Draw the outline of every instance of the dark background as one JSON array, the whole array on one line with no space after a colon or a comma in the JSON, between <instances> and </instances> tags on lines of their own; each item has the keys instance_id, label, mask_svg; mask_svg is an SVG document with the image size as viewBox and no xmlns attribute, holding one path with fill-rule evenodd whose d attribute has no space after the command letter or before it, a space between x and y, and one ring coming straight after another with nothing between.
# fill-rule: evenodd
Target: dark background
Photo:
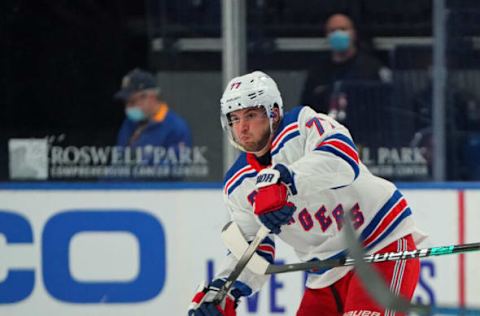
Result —
<instances>
[{"instance_id":1,"label":"dark background","mask_svg":"<svg viewBox=\"0 0 480 316\"><path fill-rule=\"evenodd\" d=\"M117 127L123 116L122 112L112 106L112 95L118 87L121 76L129 69L135 66L146 67L147 43L146 32L134 32L128 26L129 16L144 15L144 7L135 1L40 1L2 1L1 7L3 36L1 54L1 103L0 122L2 133L9 132L21 137L41 136L52 131L67 131L71 129L80 129L87 134L95 130L101 130L108 134L112 127Z\"/></svg>"},{"instance_id":2,"label":"dark background","mask_svg":"<svg viewBox=\"0 0 480 316\"><path fill-rule=\"evenodd\" d=\"M122 76L130 69L137 66L154 70L220 70L221 64L208 53L201 54L176 51L172 48L164 53L151 56L149 49L149 36L162 36L168 40L180 37L211 37L220 35L220 0L204 1L177 1L77 0L40 0L36 1L16 0L6 0L0 5L2 40L1 58L0 124L3 133L12 129L17 136L40 136L44 133L54 130L82 129L85 133L95 130L103 130L107 135L111 128L118 127L124 114L113 106L111 97L118 87ZM279 1L248 1L249 36L250 60L250 67L300 69L308 67L309 62L317 56L313 53L306 53L304 58L291 58L288 53L275 52L268 44L268 40L275 36L294 37L321 36L321 28L327 16L335 10L347 11L362 18L359 22L367 35L424 35L430 33L430 1L415 1L416 5L408 8L391 5L386 6L383 1L335 1ZM403 17L410 14L408 29ZM147 25L147 18L153 21L151 31Z\"/></svg>"},{"instance_id":3,"label":"dark background","mask_svg":"<svg viewBox=\"0 0 480 316\"><path fill-rule=\"evenodd\" d=\"M94 145L114 144L117 130L124 116L119 104L112 103L112 95L118 89L121 78L128 70L136 66L147 67L147 52L148 42L146 32L140 27L135 28L129 27L130 19L145 15L143 2L119 0L93 1L56 1L40 0L36 1L8 0L0 3L1 26L0 73L0 146L0 178L7 178L8 164L7 139L12 138L44 137L48 135L67 135L65 142L79 145L83 143Z\"/></svg>"},{"instance_id":4,"label":"dark background","mask_svg":"<svg viewBox=\"0 0 480 316\"><path fill-rule=\"evenodd\" d=\"M218 121L218 99L221 93L221 52L193 52L179 50L176 45L178 38L218 38L221 33L220 0L148 0L144 1L110 0L5 0L0 4L0 179L8 179L8 138L19 138L57 136L63 140L63 145L115 145L116 133L124 117L123 108L112 100L112 96L119 87L123 74L135 67L141 67L160 74L159 78L163 85L173 87L166 93L185 103L173 107L185 116L200 139L209 137L204 128L197 133L194 129L201 125L199 118L203 111L213 118L205 124L214 127L211 134L220 132ZM317 38L323 36L323 23L332 12L346 12L354 18L364 48L370 51L403 76L406 83L414 87L417 69L425 82L426 70L431 60L430 49L397 49L395 57L392 51L375 50L370 41L373 37L427 37L432 35L432 0L329 0L321 1L299 0L247 0L248 68L287 73L278 77L282 91L287 89L286 98L294 104L299 91L289 91L284 82L304 77L298 73L306 70L327 52L288 52L277 50L272 41L278 37ZM473 0L448 0L447 5L451 10L448 35L455 40L455 31L462 36L480 34L480 2ZM214 84L205 88L210 92L197 107L194 96L188 96L180 81L191 72L211 74L205 78L216 78ZM478 50L474 52L462 41L452 42L450 48L463 63L460 68L470 69L479 65ZM152 38L162 38L165 49L155 52L149 48ZM477 82L469 77L467 84L474 88ZM402 91L401 96L416 92L409 88ZM221 148L213 147L216 155L221 158Z\"/></svg>"}]
</instances>

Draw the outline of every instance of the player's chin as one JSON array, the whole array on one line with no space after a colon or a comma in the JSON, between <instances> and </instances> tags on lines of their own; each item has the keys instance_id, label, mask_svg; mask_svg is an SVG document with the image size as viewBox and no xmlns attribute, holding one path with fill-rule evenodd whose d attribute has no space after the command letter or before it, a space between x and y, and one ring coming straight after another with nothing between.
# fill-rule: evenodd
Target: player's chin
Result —
<instances>
[{"instance_id":1,"label":"player's chin","mask_svg":"<svg viewBox=\"0 0 480 316\"><path fill-rule=\"evenodd\" d=\"M256 142L245 142L241 144L244 149L248 152L257 152L261 150L262 149L260 144Z\"/></svg>"}]
</instances>

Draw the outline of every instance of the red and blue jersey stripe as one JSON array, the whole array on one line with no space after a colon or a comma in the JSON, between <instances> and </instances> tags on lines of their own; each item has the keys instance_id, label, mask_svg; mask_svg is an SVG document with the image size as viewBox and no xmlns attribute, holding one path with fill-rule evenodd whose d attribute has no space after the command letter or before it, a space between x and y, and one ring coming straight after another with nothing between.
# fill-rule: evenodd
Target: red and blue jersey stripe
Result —
<instances>
[{"instance_id":1,"label":"red and blue jersey stripe","mask_svg":"<svg viewBox=\"0 0 480 316\"><path fill-rule=\"evenodd\" d=\"M282 120L280 125L277 130L273 139L272 146L270 151L272 156L278 153L284 146L288 141L300 135L298 127L298 118L301 111L304 107L300 106L296 106L291 110L286 113Z\"/></svg>"},{"instance_id":2,"label":"red and blue jersey stripe","mask_svg":"<svg viewBox=\"0 0 480 316\"><path fill-rule=\"evenodd\" d=\"M246 153L241 153L235 162L232 166L226 173L224 179L224 192L229 195L241 184L244 179L252 177L256 177L257 173L254 167L249 164L247 160L247 156Z\"/></svg>"},{"instance_id":3,"label":"red and blue jersey stripe","mask_svg":"<svg viewBox=\"0 0 480 316\"><path fill-rule=\"evenodd\" d=\"M253 167L249 165L245 165L245 166L234 173L226 182L224 186L224 192L228 195L230 195L235 189L235 188L239 186L245 178L254 177L256 177L257 173L257 172Z\"/></svg>"},{"instance_id":4,"label":"red and blue jersey stripe","mask_svg":"<svg viewBox=\"0 0 480 316\"><path fill-rule=\"evenodd\" d=\"M267 260L268 262L272 263L274 262L275 254L275 244L273 240L268 237L266 237L261 243L258 247L256 252L261 256Z\"/></svg>"},{"instance_id":5,"label":"red and blue jersey stripe","mask_svg":"<svg viewBox=\"0 0 480 316\"><path fill-rule=\"evenodd\" d=\"M360 236L364 246L367 250L374 247L388 236L404 219L412 214L411 210L402 194L397 189L391 197L377 213L367 226L362 232Z\"/></svg>"},{"instance_id":6,"label":"red and blue jersey stripe","mask_svg":"<svg viewBox=\"0 0 480 316\"><path fill-rule=\"evenodd\" d=\"M323 151L331 153L339 157L349 164L352 168L354 172L354 180L358 177L360 171L359 166L359 158L357 150L355 145L351 139L347 136L342 134L336 133L324 139L314 150Z\"/></svg>"},{"instance_id":7,"label":"red and blue jersey stripe","mask_svg":"<svg viewBox=\"0 0 480 316\"><path fill-rule=\"evenodd\" d=\"M274 140L272 143L271 152L272 156L276 154L282 149L286 142L300 135L300 134L297 121L286 126L278 135Z\"/></svg>"}]
</instances>

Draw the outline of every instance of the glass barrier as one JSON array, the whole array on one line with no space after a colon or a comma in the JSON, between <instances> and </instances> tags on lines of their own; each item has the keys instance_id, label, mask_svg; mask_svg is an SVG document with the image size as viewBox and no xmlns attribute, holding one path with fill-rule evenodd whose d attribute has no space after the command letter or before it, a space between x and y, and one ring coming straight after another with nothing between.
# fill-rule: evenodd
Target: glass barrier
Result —
<instances>
[{"instance_id":1,"label":"glass barrier","mask_svg":"<svg viewBox=\"0 0 480 316\"><path fill-rule=\"evenodd\" d=\"M37 7L41 14L33 16L23 9L7 11L6 29L12 36L0 53L3 67L0 115L0 181L221 181L223 177L223 137L219 117L219 100L223 91L222 76L221 1L190 0L186 1L149 0L141 4L121 3L97 6L57 4ZM432 180L432 163L436 158L432 153L432 2L428 0L415 1L415 5L405 7L402 1L322 1L320 5L307 1L290 1L248 0L247 5L247 33L248 71L259 69L269 73L277 82L283 95L286 111L300 104L307 104L337 119L350 129L364 163L376 174L396 181L417 181ZM480 180L480 97L479 26L480 4L476 1L448 1L447 35L446 140L447 180ZM169 113L177 113L191 138L173 144L162 142L160 133L151 135L152 142L138 142L139 136L153 126L137 125L119 140L127 118L125 103L114 100L113 95L121 89L124 76L136 66L154 75L162 104L166 104ZM352 74L349 69L355 58L346 60L343 66L333 66L327 62L331 57L331 47L326 36L325 22L334 12L347 12L353 18L359 59ZM166 114L157 109L154 125L161 126Z\"/></svg>"},{"instance_id":2,"label":"glass barrier","mask_svg":"<svg viewBox=\"0 0 480 316\"><path fill-rule=\"evenodd\" d=\"M38 7L39 16L33 16L22 5L9 13L8 27L12 35L7 51L2 52L2 64L5 70L2 74L4 106L0 108L0 181L221 181L223 176L222 159L222 133L219 122L219 101L221 93L221 50L206 54L180 50L168 45L171 34L189 37L214 33L218 38L220 27L220 1L198 4L188 1L148 1L136 4L130 3L52 4ZM165 45L160 49L154 46L159 37ZM136 68L142 70L134 74L130 71Z\"/></svg>"},{"instance_id":3,"label":"glass barrier","mask_svg":"<svg viewBox=\"0 0 480 316\"><path fill-rule=\"evenodd\" d=\"M478 22L480 15L480 3L473 1L447 0L448 18L446 23L447 35L447 49L446 53L447 65L447 85L446 89L447 121L447 141L450 149L447 153L447 173L449 179L460 180L480 180L480 70L479 47L480 26Z\"/></svg>"}]
</instances>

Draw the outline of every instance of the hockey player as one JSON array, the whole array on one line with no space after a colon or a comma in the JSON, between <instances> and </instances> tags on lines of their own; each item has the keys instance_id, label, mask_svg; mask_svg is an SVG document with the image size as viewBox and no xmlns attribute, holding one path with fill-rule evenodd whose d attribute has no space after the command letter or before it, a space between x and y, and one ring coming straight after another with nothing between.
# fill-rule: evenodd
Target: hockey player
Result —
<instances>
[{"instance_id":1,"label":"hockey player","mask_svg":"<svg viewBox=\"0 0 480 316\"><path fill-rule=\"evenodd\" d=\"M351 212L354 227L367 253L412 250L416 248L415 244L422 235L415 227L411 211L405 199L392 183L371 174L361 162L349 131L335 120L323 114L317 113L307 106L297 107L284 114L281 95L274 80L263 72L257 71L232 79L227 86L221 100L221 117L222 125L232 144L243 152L226 174L223 192L225 202L232 220L238 224L248 240L252 240L262 223L272 232L259 246L256 252L272 263L275 252L274 235L293 247L301 261L322 260L345 255L346 247L342 232L345 212ZM324 271L311 272L307 278L306 287L297 315L388 315L367 293L351 267L339 267ZM249 295L260 289L268 277L263 275L257 275L245 269L222 304L215 306L211 301L237 262L230 253L222 270L210 284L201 287L193 299L188 315L235 315L235 308L240 297ZM408 299L412 297L419 275L419 260L376 263L375 267L389 285L392 291Z\"/></svg>"}]
</instances>

